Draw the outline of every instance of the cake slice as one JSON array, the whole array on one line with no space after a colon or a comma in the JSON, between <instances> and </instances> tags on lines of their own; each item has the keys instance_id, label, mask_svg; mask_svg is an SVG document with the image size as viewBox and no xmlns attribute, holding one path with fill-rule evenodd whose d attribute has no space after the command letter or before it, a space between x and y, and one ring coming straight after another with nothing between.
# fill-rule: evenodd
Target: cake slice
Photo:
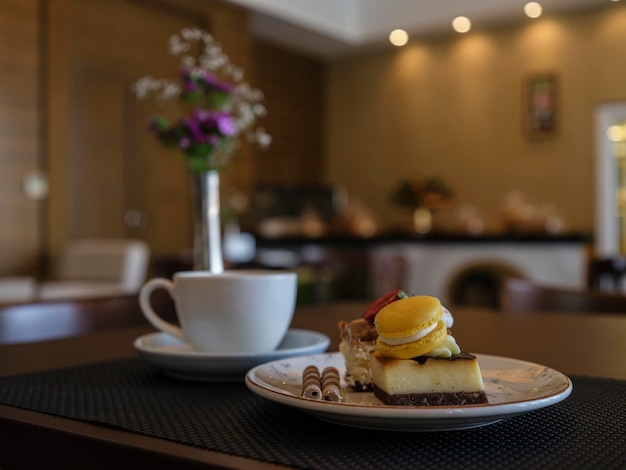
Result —
<instances>
[{"instance_id":1,"label":"cake slice","mask_svg":"<svg viewBox=\"0 0 626 470\"><path fill-rule=\"evenodd\" d=\"M375 326L378 336L375 350L370 356L373 390L376 397L384 403L390 405L436 406L449 405L455 406L488 403L478 362L476 356L461 351L454 338L448 333L453 323L452 315L443 307L438 299L428 296L412 296L407 298L399 299L387 305L378 312L375 318Z\"/></svg>"},{"instance_id":2,"label":"cake slice","mask_svg":"<svg viewBox=\"0 0 626 470\"><path fill-rule=\"evenodd\" d=\"M371 303L365 311L362 317L351 321L340 321L338 325L340 342L339 349L344 358L345 368L344 381L355 392L369 392L373 389L370 355L376 348L376 340L378 335L374 326L374 320L376 315L381 308L399 298L405 297L408 295L400 290L394 290Z\"/></svg>"}]
</instances>

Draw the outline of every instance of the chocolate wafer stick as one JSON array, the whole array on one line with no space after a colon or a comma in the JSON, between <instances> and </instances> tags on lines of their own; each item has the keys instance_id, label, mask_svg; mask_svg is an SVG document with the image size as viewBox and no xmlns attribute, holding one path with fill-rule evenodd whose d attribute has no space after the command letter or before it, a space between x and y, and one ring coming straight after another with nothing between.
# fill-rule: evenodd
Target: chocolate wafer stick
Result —
<instances>
[{"instance_id":1,"label":"chocolate wafer stick","mask_svg":"<svg viewBox=\"0 0 626 470\"><path fill-rule=\"evenodd\" d=\"M301 396L305 398L321 400L323 396L322 394L321 381L319 370L315 366L311 365L305 368L303 372L302 381L302 389Z\"/></svg>"},{"instance_id":2,"label":"chocolate wafer stick","mask_svg":"<svg viewBox=\"0 0 626 470\"><path fill-rule=\"evenodd\" d=\"M321 382L323 399L327 401L340 402L343 398L341 392L339 372L335 367L326 367L321 374Z\"/></svg>"}]
</instances>

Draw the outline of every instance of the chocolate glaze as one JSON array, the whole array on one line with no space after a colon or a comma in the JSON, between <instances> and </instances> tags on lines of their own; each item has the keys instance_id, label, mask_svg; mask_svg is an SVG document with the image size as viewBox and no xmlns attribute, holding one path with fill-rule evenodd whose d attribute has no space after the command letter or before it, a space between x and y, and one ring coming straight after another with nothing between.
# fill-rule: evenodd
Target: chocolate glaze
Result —
<instances>
[{"instance_id":1,"label":"chocolate glaze","mask_svg":"<svg viewBox=\"0 0 626 470\"><path fill-rule=\"evenodd\" d=\"M388 356L379 355L378 358L379 361L384 364L391 363L396 361L405 360L412 360L419 363L423 365L428 361L438 361L443 360L447 361L466 360L473 360L477 357L467 352L462 352L458 354L448 357L438 357L420 356L410 359L401 359Z\"/></svg>"},{"instance_id":2,"label":"chocolate glaze","mask_svg":"<svg viewBox=\"0 0 626 470\"><path fill-rule=\"evenodd\" d=\"M472 360L477 358L470 353L466 352L460 352L459 354L450 356L446 358L442 357L437 357L421 356L411 359L421 364L425 363L429 360L445 360L449 361L464 360Z\"/></svg>"}]
</instances>

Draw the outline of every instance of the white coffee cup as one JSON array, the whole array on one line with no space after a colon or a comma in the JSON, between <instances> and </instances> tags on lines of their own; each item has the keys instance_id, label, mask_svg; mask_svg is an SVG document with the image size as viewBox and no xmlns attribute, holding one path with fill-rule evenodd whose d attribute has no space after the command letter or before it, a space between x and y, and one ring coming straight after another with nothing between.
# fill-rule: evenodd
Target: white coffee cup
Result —
<instances>
[{"instance_id":1,"label":"white coffee cup","mask_svg":"<svg viewBox=\"0 0 626 470\"><path fill-rule=\"evenodd\" d=\"M265 353L276 349L288 330L294 313L297 291L297 276L295 272L268 270L231 270L218 274L212 274L206 271L187 271L174 273L173 281L163 278L150 279L141 289L139 299L143 314L154 327L194 346L198 351L212 353ZM152 292L160 288L167 290L174 301L181 327L165 321L151 308L150 297Z\"/></svg>"}]
</instances>

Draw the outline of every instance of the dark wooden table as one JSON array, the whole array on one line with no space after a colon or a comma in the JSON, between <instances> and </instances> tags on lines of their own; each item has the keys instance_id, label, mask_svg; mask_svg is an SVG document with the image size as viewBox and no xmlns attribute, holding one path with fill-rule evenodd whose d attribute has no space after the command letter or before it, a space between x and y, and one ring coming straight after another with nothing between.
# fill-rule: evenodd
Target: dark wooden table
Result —
<instances>
[{"instance_id":1,"label":"dark wooden table","mask_svg":"<svg viewBox=\"0 0 626 470\"><path fill-rule=\"evenodd\" d=\"M626 315L574 314L529 314L519 315L471 309L459 309L453 312L456 320L453 332L462 348L467 351L511 357L544 364L567 374L626 379ZM277 468L274 465L204 450L131 433L2 405L0 409L0 435L13 437L11 441L24 444L3 447L4 461L19 461L20 456L35 451L48 456L51 462L63 462L63 456L78 449L83 455L106 456L105 462L118 461L130 464L139 463L157 468L202 465L209 467L238 468ZM132 344L134 339L154 329L142 326L91 334L58 340L0 346L0 376L5 376L137 356ZM358 318L364 310L365 304L346 303L298 308L293 323L294 327L317 330L328 334L331 339L330 351L338 350L338 320Z\"/></svg>"}]
</instances>

